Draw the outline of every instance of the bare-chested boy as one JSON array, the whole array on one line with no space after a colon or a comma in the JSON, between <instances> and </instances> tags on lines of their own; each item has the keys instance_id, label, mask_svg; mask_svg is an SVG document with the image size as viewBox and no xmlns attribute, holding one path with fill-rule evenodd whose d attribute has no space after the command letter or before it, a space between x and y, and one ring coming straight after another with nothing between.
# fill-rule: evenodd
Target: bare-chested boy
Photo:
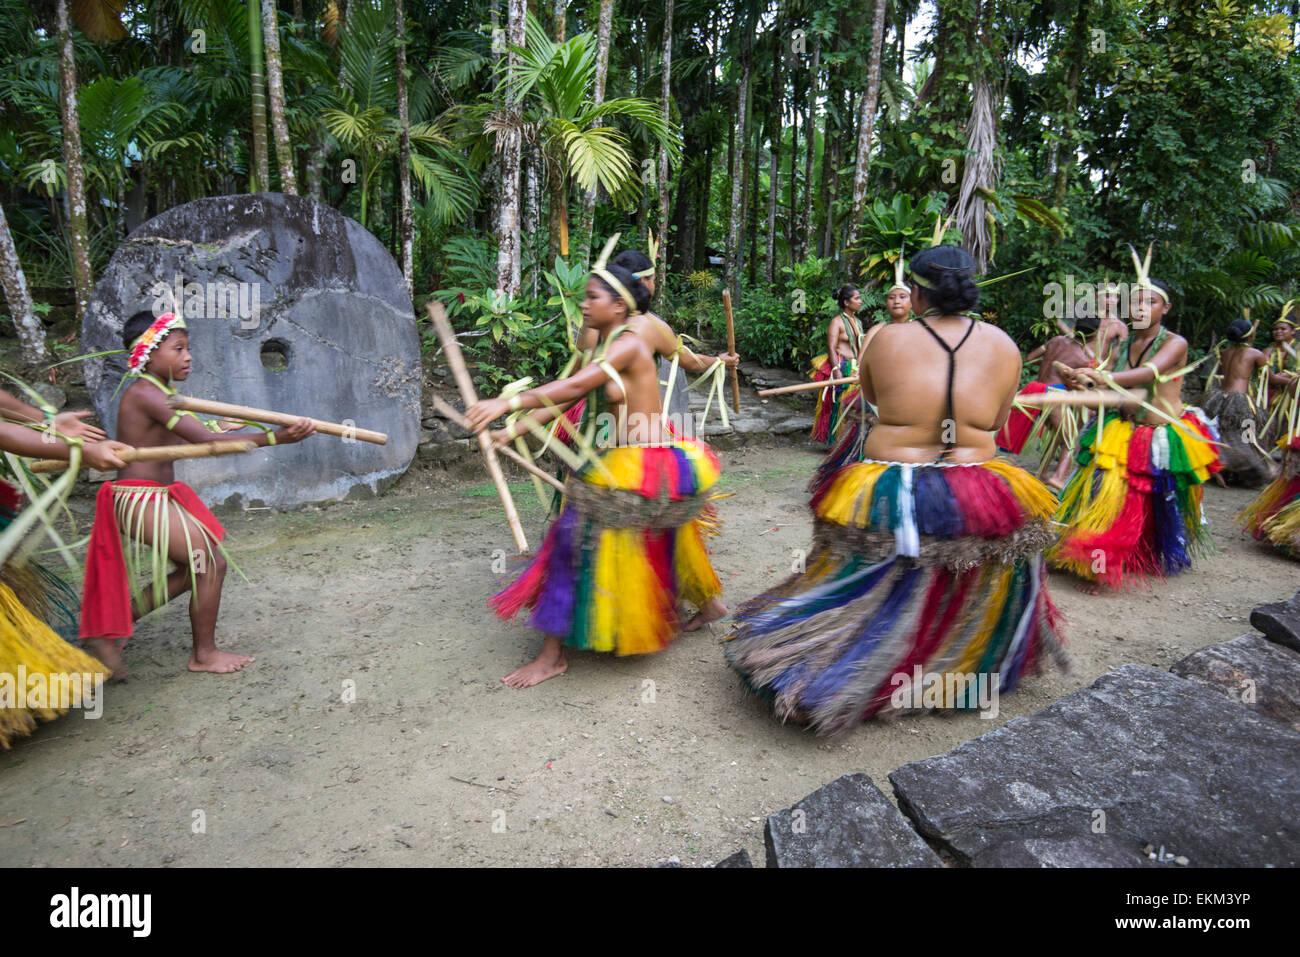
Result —
<instances>
[{"instance_id":1,"label":"bare-chested boy","mask_svg":"<svg viewBox=\"0 0 1300 957\"><path fill-rule=\"evenodd\" d=\"M192 648L188 665L191 671L227 673L240 670L255 659L250 656L219 650L214 637L227 561L220 543L225 531L186 483L175 481L172 462L132 462L118 472L118 479L101 485L87 560L80 635L88 650L106 664L118 679L125 674L121 652L133 629L133 621L191 589ZM209 442L215 437L194 414L173 411L165 402L175 390L168 383L185 381L193 363L183 320L169 313L156 318L148 311L134 314L123 328L123 343L128 352L128 376L135 380L122 391L117 418L117 438L137 447ZM236 436L262 446L295 443L314 433L315 425L309 418L271 432L240 433ZM149 572L153 588L145 595L138 580L141 572ZM223 422L222 432L241 427ZM168 560L176 566L170 574L165 573Z\"/></svg>"},{"instance_id":2,"label":"bare-chested boy","mask_svg":"<svg viewBox=\"0 0 1300 957\"><path fill-rule=\"evenodd\" d=\"M1254 326L1242 317L1229 325L1226 335L1232 345L1222 350L1220 357L1221 385L1206 397L1205 413L1215 420L1223 443L1220 452L1224 475L1243 485L1258 487L1271 479L1274 467L1263 444L1263 428L1267 415L1266 390L1268 386L1286 387L1294 377L1269 370L1267 355L1252 345ZM1251 389L1258 374L1259 385Z\"/></svg>"}]
</instances>

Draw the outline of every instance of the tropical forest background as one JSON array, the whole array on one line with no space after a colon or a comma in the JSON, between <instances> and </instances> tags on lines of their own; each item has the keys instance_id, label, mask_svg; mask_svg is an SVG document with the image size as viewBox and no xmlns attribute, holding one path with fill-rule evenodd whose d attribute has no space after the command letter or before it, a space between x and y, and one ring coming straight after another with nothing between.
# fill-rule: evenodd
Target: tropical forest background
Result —
<instances>
[{"instance_id":1,"label":"tropical forest background","mask_svg":"<svg viewBox=\"0 0 1300 957\"><path fill-rule=\"evenodd\" d=\"M589 264L614 232L624 247L660 242L655 309L683 332L719 340L722 288L733 290L739 353L750 359L799 369L820 349L836 285L859 282L868 315L881 309L892 257L927 244L937 225L969 250L990 279L980 309L1028 347L1052 331L1044 309L1048 284L1131 278L1128 246L1154 246L1152 274L1175 288L1174 325L1200 354L1246 308L1268 323L1296 292L1300 263L1300 60L1295 56L1300 3L1166 0L664 0L653 5L616 0L144 0L0 1L0 267L9 317L0 323L28 373L79 352L77 317L121 239L151 216L189 199L274 190L314 198L358 220L390 249L406 277L417 316L430 295L446 303L487 387L524 375L552 376L562 365Z\"/></svg>"}]
</instances>

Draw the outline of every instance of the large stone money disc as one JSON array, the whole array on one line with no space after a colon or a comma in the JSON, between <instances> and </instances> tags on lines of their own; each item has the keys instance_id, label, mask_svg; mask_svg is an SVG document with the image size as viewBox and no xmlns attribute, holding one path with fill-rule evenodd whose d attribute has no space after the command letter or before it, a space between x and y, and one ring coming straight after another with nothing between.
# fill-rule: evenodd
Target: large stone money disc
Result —
<instances>
[{"instance_id":1,"label":"large stone money disc","mask_svg":"<svg viewBox=\"0 0 1300 957\"><path fill-rule=\"evenodd\" d=\"M304 198L267 193L201 199L166 211L135 229L113 256L90 301L83 320L83 349L89 353L121 348L121 326L135 311L184 311L193 359L190 377L176 386L184 395L317 418L389 434L386 446L317 434L299 444L260 449L246 454L177 462L176 474L211 504L288 505L374 493L409 467L419 437L421 372L417 326L399 267L373 235L334 209ZM86 379L96 411L110 434L115 434L119 384L126 369L125 354L85 361Z\"/></svg>"}]
</instances>

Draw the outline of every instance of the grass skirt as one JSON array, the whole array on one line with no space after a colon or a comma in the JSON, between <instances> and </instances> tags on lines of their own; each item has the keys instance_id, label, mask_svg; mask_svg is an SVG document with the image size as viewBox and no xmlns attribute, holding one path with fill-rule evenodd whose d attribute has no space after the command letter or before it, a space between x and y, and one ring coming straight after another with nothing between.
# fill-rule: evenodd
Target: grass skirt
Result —
<instances>
[{"instance_id":1,"label":"grass skirt","mask_svg":"<svg viewBox=\"0 0 1300 957\"><path fill-rule=\"evenodd\" d=\"M814 496L821 494L829 485L838 471L847 465L864 461L864 445L878 419L870 403L866 402L860 388L854 387L839 418L832 448L816 470L807 487L807 491Z\"/></svg>"},{"instance_id":2,"label":"grass skirt","mask_svg":"<svg viewBox=\"0 0 1300 957\"><path fill-rule=\"evenodd\" d=\"M75 596L60 579L31 562L23 559L10 559L0 570L0 674L16 694L11 702L5 694L0 694L0 748L8 749L15 738L30 734L40 721L51 721L68 710L53 699L45 703L54 706L28 708L20 705L17 694L25 706L31 678L40 675L45 688L54 688L56 676L87 675L106 675L107 671L101 663L67 642L49 626L60 614L75 606ZM0 480L0 529L5 528L18 512L19 494L10 486ZM20 665L29 681L18 687Z\"/></svg>"},{"instance_id":3,"label":"grass skirt","mask_svg":"<svg viewBox=\"0 0 1300 957\"><path fill-rule=\"evenodd\" d=\"M844 410L860 389L858 385L852 384L825 388L819 391L814 417L814 425L811 435L812 441L829 443L835 434ZM813 381L819 381L856 375L856 362L842 357L837 367L832 365L827 356L823 354L813 359Z\"/></svg>"},{"instance_id":4,"label":"grass skirt","mask_svg":"<svg viewBox=\"0 0 1300 957\"><path fill-rule=\"evenodd\" d=\"M680 598L700 607L721 593L721 584L710 563L704 537L717 529L708 493L720 476L719 460L706 444L678 438L662 447L617 447L600 454L599 465L589 464L567 482L564 509L551 526L538 553L518 579L489 601L500 618L512 620L526 608L532 611L528 624L544 634L561 637L569 647L624 655L661 651L680 629L677 607Z\"/></svg>"},{"instance_id":5,"label":"grass skirt","mask_svg":"<svg viewBox=\"0 0 1300 957\"><path fill-rule=\"evenodd\" d=\"M1274 464L1257 445L1263 441L1262 433L1266 417L1257 410L1250 396L1242 392L1228 392L1216 390L1208 395L1204 404L1205 414L1215 422L1222 444L1218 450L1224 478L1249 487L1258 487L1268 482L1274 474Z\"/></svg>"},{"instance_id":6,"label":"grass skirt","mask_svg":"<svg viewBox=\"0 0 1300 957\"><path fill-rule=\"evenodd\" d=\"M197 587L197 575L204 573L199 555L221 555L235 571L239 571L221 544L225 529L183 481L166 486L147 480L128 479L102 483L97 497L96 515L88 550L83 589L80 638L121 638L133 635L132 599L143 606L145 600L143 584L151 584L151 604L156 609L166 604L170 541L169 518L176 513L189 520L186 525L186 550L192 589ZM152 544L143 540L148 518Z\"/></svg>"},{"instance_id":7,"label":"grass skirt","mask_svg":"<svg viewBox=\"0 0 1300 957\"><path fill-rule=\"evenodd\" d=\"M801 572L740 608L737 629L724 648L729 663L755 692L770 701L778 718L810 723L819 733L840 732L864 719L896 709L890 699L901 675L911 678L915 669L945 675L997 674L999 690L1008 691L1048 653L1064 664L1058 614L1048 595L1042 551L1054 536L1048 523L1055 503L1051 493L1027 472L1001 459L975 465L908 465L870 461L846 466L813 502L815 525L813 547ZM937 707L967 707L974 701L946 699Z\"/></svg>"},{"instance_id":8,"label":"grass skirt","mask_svg":"<svg viewBox=\"0 0 1300 957\"><path fill-rule=\"evenodd\" d=\"M1020 454L1033 431L1035 423L1043 412L1041 408L1027 407L1021 408L1013 406L1006 422L996 436L996 444L999 449L1014 454ZM1064 385L1054 385L1050 386L1038 381L1031 381L1018 392L1017 398L1041 394L1050 390L1064 390Z\"/></svg>"},{"instance_id":9,"label":"grass skirt","mask_svg":"<svg viewBox=\"0 0 1300 957\"><path fill-rule=\"evenodd\" d=\"M1280 475L1239 515L1238 520L1257 540L1266 541L1291 558L1300 559L1300 435L1296 435L1285 452Z\"/></svg>"},{"instance_id":10,"label":"grass skirt","mask_svg":"<svg viewBox=\"0 0 1300 957\"><path fill-rule=\"evenodd\" d=\"M1048 551L1049 563L1079 576L1118 587L1127 582L1176 574L1191 566L1193 553L1209 551L1210 539L1202 513L1202 484L1220 469L1216 431L1200 410L1187 406L1179 423L1154 427L1135 424L1112 412L1091 423L1080 437L1079 468L1062 493L1056 521L1068 526L1057 545Z\"/></svg>"}]
</instances>

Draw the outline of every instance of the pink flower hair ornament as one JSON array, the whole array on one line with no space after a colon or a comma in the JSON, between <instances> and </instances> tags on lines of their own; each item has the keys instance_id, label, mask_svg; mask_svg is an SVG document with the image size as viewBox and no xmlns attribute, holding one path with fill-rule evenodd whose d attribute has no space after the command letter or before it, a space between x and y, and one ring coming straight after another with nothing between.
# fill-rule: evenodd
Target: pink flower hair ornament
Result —
<instances>
[{"instance_id":1,"label":"pink flower hair ornament","mask_svg":"<svg viewBox=\"0 0 1300 957\"><path fill-rule=\"evenodd\" d=\"M185 329L186 327L182 317L172 313L163 313L135 341L130 351L127 363L127 376L138 376L142 374L152 352L161 341L174 329Z\"/></svg>"}]
</instances>

